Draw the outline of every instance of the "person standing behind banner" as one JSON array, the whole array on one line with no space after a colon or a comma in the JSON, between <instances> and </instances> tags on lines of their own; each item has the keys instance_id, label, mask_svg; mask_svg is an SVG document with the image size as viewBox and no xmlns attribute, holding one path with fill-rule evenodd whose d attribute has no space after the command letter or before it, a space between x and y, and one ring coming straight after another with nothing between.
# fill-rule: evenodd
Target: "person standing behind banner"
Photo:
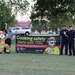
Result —
<instances>
[{"instance_id":1,"label":"person standing behind banner","mask_svg":"<svg viewBox=\"0 0 75 75\"><path fill-rule=\"evenodd\" d=\"M60 46L60 55L63 55L63 49L65 45L65 55L69 54L68 53L68 38L67 34L68 30L66 29L66 25L63 25L63 27L61 31L60 32L61 39Z\"/></svg>"},{"instance_id":2,"label":"person standing behind banner","mask_svg":"<svg viewBox=\"0 0 75 75\"><path fill-rule=\"evenodd\" d=\"M75 31L74 31L72 26L69 26L70 31L69 29L68 33L68 37L69 41L68 39L69 43L69 56L71 56L73 54L75 56L74 43L74 41Z\"/></svg>"},{"instance_id":3,"label":"person standing behind banner","mask_svg":"<svg viewBox=\"0 0 75 75\"><path fill-rule=\"evenodd\" d=\"M9 27L9 29L7 31L8 38L5 40L5 44L8 44L11 48L11 40L13 36L13 34L11 30L11 27ZM4 52L7 53L9 52L6 52L6 49L4 47Z\"/></svg>"},{"instance_id":4,"label":"person standing behind banner","mask_svg":"<svg viewBox=\"0 0 75 75\"><path fill-rule=\"evenodd\" d=\"M13 36L13 34L11 30L11 27L9 27L9 29L7 31L9 42L10 44L9 45L11 46L11 40Z\"/></svg>"}]
</instances>

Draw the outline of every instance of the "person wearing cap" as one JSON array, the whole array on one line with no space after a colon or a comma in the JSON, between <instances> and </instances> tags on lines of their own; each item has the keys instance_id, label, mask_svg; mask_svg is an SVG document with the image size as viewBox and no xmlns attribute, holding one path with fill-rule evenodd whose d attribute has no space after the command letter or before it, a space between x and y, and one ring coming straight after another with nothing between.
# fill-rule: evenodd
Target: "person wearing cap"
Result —
<instances>
[{"instance_id":1,"label":"person wearing cap","mask_svg":"<svg viewBox=\"0 0 75 75\"><path fill-rule=\"evenodd\" d=\"M60 55L63 55L63 49L65 45L65 55L69 54L68 53L68 36L67 35L68 31L65 24L64 26L63 24L63 27L61 31L60 32L61 39L60 46Z\"/></svg>"},{"instance_id":2,"label":"person wearing cap","mask_svg":"<svg viewBox=\"0 0 75 75\"><path fill-rule=\"evenodd\" d=\"M69 46L69 56L74 55L75 56L74 43L74 41L75 31L74 31L72 26L69 26L68 36Z\"/></svg>"}]
</instances>

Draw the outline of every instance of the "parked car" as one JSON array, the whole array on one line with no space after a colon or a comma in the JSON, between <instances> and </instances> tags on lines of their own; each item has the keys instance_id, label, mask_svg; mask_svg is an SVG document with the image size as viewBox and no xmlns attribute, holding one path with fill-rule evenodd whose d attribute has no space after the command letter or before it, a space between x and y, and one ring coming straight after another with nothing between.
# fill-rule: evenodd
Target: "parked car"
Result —
<instances>
[{"instance_id":1,"label":"parked car","mask_svg":"<svg viewBox=\"0 0 75 75\"><path fill-rule=\"evenodd\" d=\"M31 32L31 28L29 27L12 27L12 33L15 34L22 34L29 35Z\"/></svg>"}]
</instances>

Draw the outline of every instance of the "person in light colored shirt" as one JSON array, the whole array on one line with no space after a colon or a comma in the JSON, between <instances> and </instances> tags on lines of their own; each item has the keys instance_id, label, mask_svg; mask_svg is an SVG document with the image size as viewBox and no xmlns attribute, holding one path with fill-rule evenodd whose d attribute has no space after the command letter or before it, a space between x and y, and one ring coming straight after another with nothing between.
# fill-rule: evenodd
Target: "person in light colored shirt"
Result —
<instances>
[{"instance_id":1,"label":"person in light colored shirt","mask_svg":"<svg viewBox=\"0 0 75 75\"><path fill-rule=\"evenodd\" d=\"M8 38L5 40L5 44L8 44L11 47L11 40L13 36L13 33L12 34L11 27L9 27L7 31ZM6 49L4 48L4 51L5 53L8 53L8 52L6 52ZM9 53L10 53L10 52Z\"/></svg>"}]
</instances>

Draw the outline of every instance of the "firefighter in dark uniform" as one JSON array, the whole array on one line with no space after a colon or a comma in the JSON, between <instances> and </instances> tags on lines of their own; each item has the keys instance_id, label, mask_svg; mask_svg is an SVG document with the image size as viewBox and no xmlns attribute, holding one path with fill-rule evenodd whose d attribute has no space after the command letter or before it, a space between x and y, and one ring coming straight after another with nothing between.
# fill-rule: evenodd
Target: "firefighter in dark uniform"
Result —
<instances>
[{"instance_id":1,"label":"firefighter in dark uniform","mask_svg":"<svg viewBox=\"0 0 75 75\"><path fill-rule=\"evenodd\" d=\"M73 54L75 56L74 43L74 41L75 31L74 31L72 26L69 26L70 31L69 29L68 33L68 37L69 41L68 39L69 43L69 55L71 56Z\"/></svg>"},{"instance_id":2,"label":"firefighter in dark uniform","mask_svg":"<svg viewBox=\"0 0 75 75\"><path fill-rule=\"evenodd\" d=\"M67 37L68 30L66 29L66 25L63 25L63 27L61 31L60 32L61 39L60 42L61 40L60 45L60 55L63 55L63 49L65 45L65 55L69 54L68 53L68 35Z\"/></svg>"}]
</instances>

